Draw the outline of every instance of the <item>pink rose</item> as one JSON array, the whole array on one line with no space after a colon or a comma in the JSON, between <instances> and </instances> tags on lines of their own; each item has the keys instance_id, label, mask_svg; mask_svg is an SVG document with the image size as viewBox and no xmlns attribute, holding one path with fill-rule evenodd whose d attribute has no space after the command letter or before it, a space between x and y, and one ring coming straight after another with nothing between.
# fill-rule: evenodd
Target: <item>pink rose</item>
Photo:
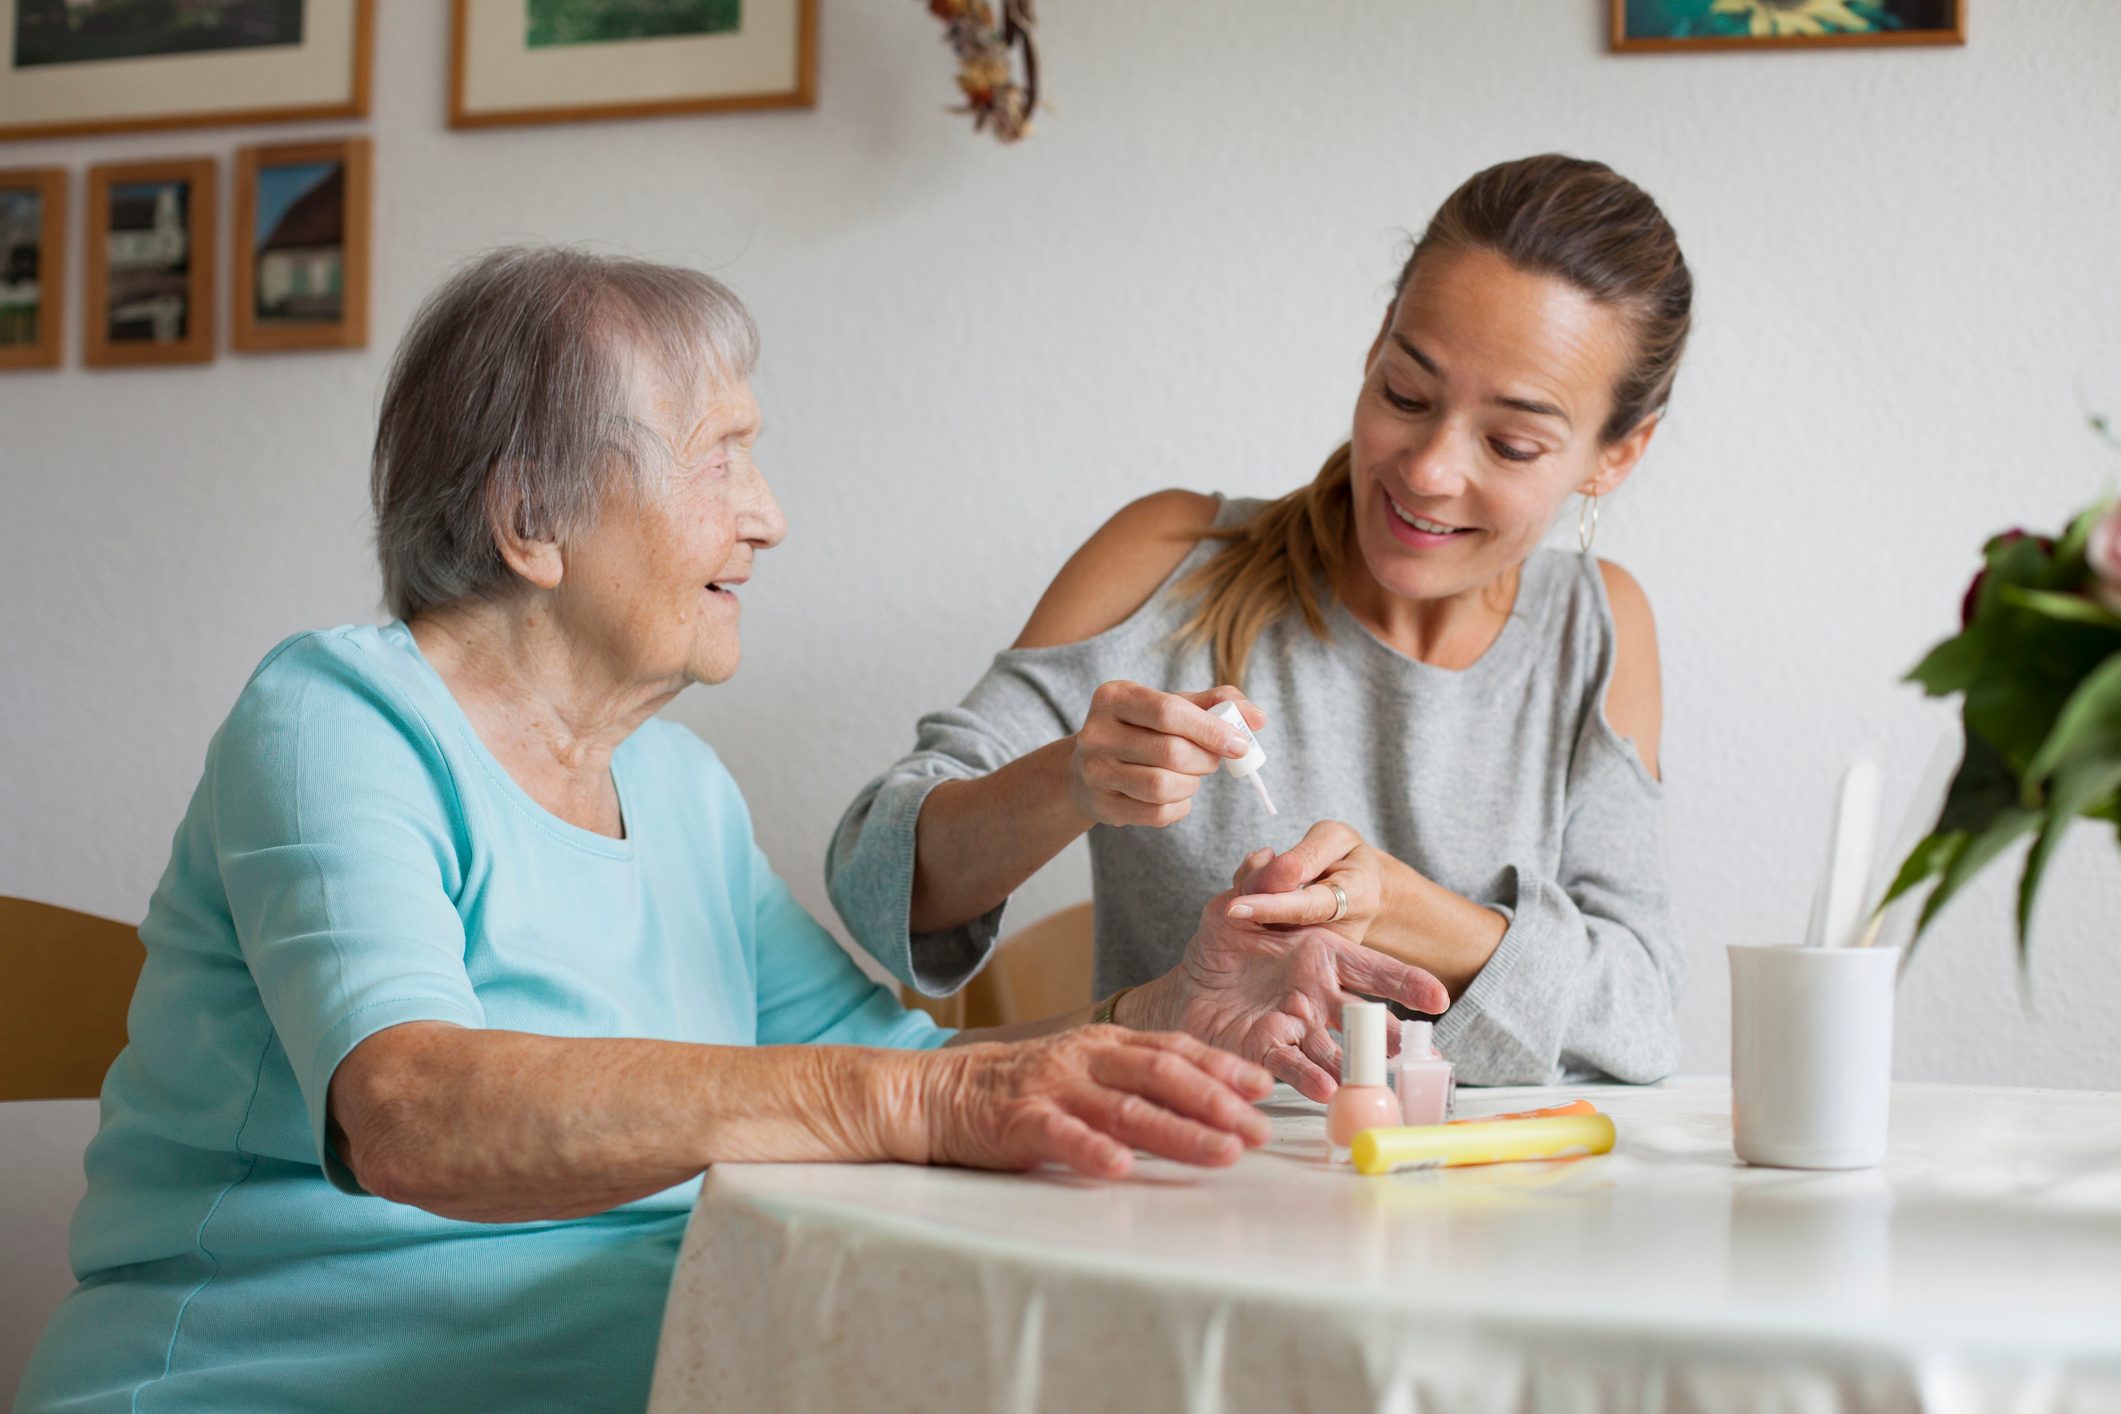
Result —
<instances>
[{"instance_id":1,"label":"pink rose","mask_svg":"<svg viewBox=\"0 0 2121 1414\"><path fill-rule=\"evenodd\" d=\"M2112 612L2121 613L2121 498L2108 506L2092 530L2086 549L2087 562L2094 574L2089 588L2093 596Z\"/></svg>"}]
</instances>

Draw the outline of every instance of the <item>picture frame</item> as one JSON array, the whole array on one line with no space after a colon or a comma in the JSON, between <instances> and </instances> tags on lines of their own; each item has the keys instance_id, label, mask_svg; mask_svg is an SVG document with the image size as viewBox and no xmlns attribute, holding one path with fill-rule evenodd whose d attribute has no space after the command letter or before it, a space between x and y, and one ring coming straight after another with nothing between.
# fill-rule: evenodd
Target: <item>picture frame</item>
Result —
<instances>
[{"instance_id":1,"label":"picture frame","mask_svg":"<svg viewBox=\"0 0 2121 1414\"><path fill-rule=\"evenodd\" d=\"M0 370L59 368L62 361L66 267L65 256L68 174L63 168L0 169Z\"/></svg>"},{"instance_id":2,"label":"picture frame","mask_svg":"<svg viewBox=\"0 0 2121 1414\"><path fill-rule=\"evenodd\" d=\"M1611 47L1615 52L1645 53L1966 44L1966 0L1610 0Z\"/></svg>"},{"instance_id":3,"label":"picture frame","mask_svg":"<svg viewBox=\"0 0 2121 1414\"><path fill-rule=\"evenodd\" d=\"M657 19L669 31L649 34L641 26L640 9L621 0L454 0L449 123L464 128L815 106L817 0L674 0Z\"/></svg>"},{"instance_id":4,"label":"picture frame","mask_svg":"<svg viewBox=\"0 0 2121 1414\"><path fill-rule=\"evenodd\" d=\"M94 367L205 362L214 358L214 290L217 165L211 156L98 165L89 168L83 296L84 363Z\"/></svg>"},{"instance_id":5,"label":"picture frame","mask_svg":"<svg viewBox=\"0 0 2121 1414\"><path fill-rule=\"evenodd\" d=\"M352 137L326 141L245 147L237 152L230 300L230 342L233 349L249 352L362 348L368 339L372 143L365 137Z\"/></svg>"},{"instance_id":6,"label":"picture frame","mask_svg":"<svg viewBox=\"0 0 2121 1414\"><path fill-rule=\"evenodd\" d=\"M182 8L134 0L0 0L0 141L155 129L355 118L369 112L373 42L373 0L188 0Z\"/></svg>"}]
</instances>

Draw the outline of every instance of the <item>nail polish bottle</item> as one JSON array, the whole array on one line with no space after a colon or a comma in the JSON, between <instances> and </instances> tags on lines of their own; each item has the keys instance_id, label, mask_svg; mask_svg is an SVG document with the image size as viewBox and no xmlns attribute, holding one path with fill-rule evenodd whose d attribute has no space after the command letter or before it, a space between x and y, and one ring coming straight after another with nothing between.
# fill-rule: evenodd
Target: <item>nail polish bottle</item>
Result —
<instances>
[{"instance_id":1,"label":"nail polish bottle","mask_svg":"<svg viewBox=\"0 0 2121 1414\"><path fill-rule=\"evenodd\" d=\"M1268 759L1244 718L1242 711L1235 702L1225 701L1210 710L1210 715L1225 723L1249 748L1243 757L1223 760L1223 768L1231 776L1248 781L1257 793L1268 814L1273 817L1279 814L1259 772Z\"/></svg>"},{"instance_id":2,"label":"nail polish bottle","mask_svg":"<svg viewBox=\"0 0 2121 1414\"><path fill-rule=\"evenodd\" d=\"M1443 1124L1448 1120L1455 1091L1454 1067L1433 1045L1433 1023L1425 1020L1407 1020L1402 1023L1398 1075L1399 1097L1403 1125Z\"/></svg>"},{"instance_id":3,"label":"nail polish bottle","mask_svg":"<svg viewBox=\"0 0 2121 1414\"><path fill-rule=\"evenodd\" d=\"M1348 1002L1342 1007L1343 1081L1330 1100L1327 1111L1327 1135L1331 1161L1347 1163L1354 1136L1367 1129L1400 1125L1402 1109L1386 1084L1385 1033L1389 1018L1385 1004L1376 1002Z\"/></svg>"}]
</instances>

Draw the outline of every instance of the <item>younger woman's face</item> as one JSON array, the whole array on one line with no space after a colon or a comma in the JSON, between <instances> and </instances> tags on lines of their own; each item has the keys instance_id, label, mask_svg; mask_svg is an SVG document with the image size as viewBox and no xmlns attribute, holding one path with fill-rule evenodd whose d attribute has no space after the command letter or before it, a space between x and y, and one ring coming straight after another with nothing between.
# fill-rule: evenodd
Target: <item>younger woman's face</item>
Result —
<instances>
[{"instance_id":1,"label":"younger woman's face","mask_svg":"<svg viewBox=\"0 0 2121 1414\"><path fill-rule=\"evenodd\" d=\"M1648 443L1655 417L1613 445L1600 441L1615 386L1634 352L1624 318L1561 279L1524 272L1492 251L1434 251L1417 266L1372 349L1352 425L1353 527L1363 561L1385 591L1409 599L1442 599L1484 588L1534 550L1572 492L1610 493L1626 477Z\"/></svg>"}]
</instances>

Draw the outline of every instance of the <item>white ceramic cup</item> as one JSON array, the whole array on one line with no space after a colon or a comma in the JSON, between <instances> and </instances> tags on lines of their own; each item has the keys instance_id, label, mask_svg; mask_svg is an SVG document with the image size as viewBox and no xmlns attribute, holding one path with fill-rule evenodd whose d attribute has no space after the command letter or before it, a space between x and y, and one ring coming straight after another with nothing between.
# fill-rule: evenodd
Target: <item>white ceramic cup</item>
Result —
<instances>
[{"instance_id":1,"label":"white ceramic cup","mask_svg":"<svg viewBox=\"0 0 2121 1414\"><path fill-rule=\"evenodd\" d=\"M1872 1167L1882 1160L1887 1140L1892 1060L1893 1000L1899 953L1893 949L1731 945L1733 1146L1739 1158L1751 1164L1810 1169L1846 1169Z\"/></svg>"}]
</instances>

